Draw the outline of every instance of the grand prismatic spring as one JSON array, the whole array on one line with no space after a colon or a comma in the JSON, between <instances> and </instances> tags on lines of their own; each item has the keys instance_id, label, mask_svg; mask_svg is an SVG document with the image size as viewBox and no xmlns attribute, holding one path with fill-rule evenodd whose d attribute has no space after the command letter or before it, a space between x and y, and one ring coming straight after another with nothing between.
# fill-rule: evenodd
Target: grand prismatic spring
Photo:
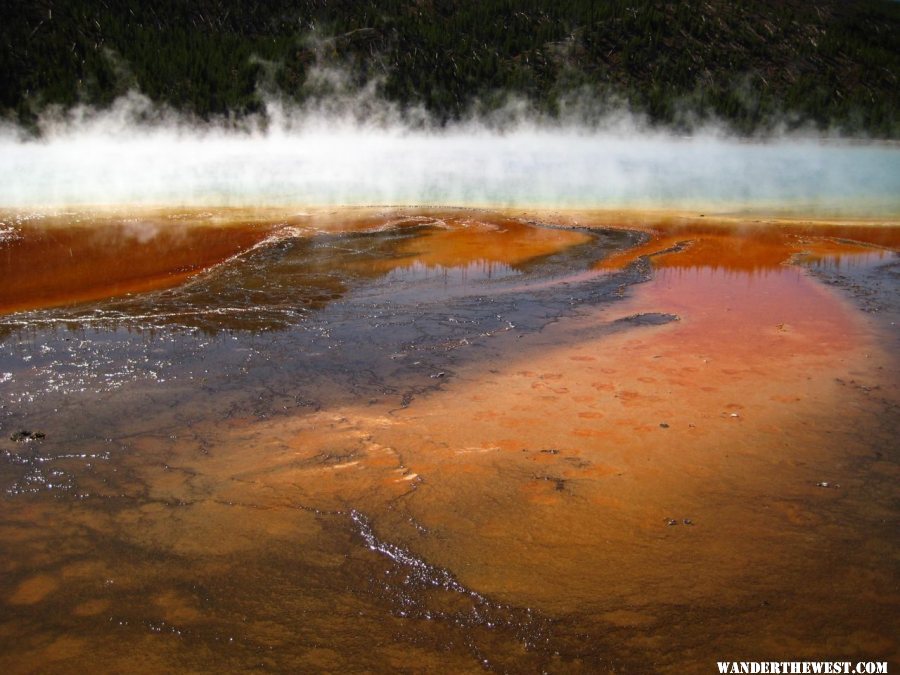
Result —
<instances>
[{"instance_id":1,"label":"grand prismatic spring","mask_svg":"<svg viewBox=\"0 0 900 675\"><path fill-rule=\"evenodd\" d=\"M105 139L89 130L43 142L6 141L0 163L0 542L0 635L2 672L714 672L716 660L868 660L900 665L898 612L900 221L900 151L892 146L804 141L765 143L548 132L439 135L356 133L212 138L167 134Z\"/></svg>"}]
</instances>

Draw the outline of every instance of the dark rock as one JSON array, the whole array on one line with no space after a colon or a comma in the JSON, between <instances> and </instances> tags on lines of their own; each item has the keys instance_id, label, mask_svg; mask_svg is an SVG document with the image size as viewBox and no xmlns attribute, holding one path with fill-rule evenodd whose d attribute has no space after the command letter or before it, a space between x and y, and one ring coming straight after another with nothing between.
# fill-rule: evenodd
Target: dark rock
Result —
<instances>
[{"instance_id":1,"label":"dark rock","mask_svg":"<svg viewBox=\"0 0 900 675\"><path fill-rule=\"evenodd\" d=\"M667 313L647 312L620 318L614 321L612 325L647 326L657 326L680 320L677 315Z\"/></svg>"},{"instance_id":2,"label":"dark rock","mask_svg":"<svg viewBox=\"0 0 900 675\"><path fill-rule=\"evenodd\" d=\"M46 435L42 432L33 432L26 430L20 430L10 435L10 440L17 442L30 442L44 439Z\"/></svg>"}]
</instances>

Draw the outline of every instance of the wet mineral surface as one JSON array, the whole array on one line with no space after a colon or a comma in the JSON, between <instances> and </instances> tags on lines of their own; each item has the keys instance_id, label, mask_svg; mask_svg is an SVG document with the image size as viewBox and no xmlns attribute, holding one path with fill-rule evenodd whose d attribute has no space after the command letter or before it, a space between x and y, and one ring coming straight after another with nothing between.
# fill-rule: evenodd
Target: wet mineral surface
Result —
<instances>
[{"instance_id":1,"label":"wet mineral surface","mask_svg":"<svg viewBox=\"0 0 900 675\"><path fill-rule=\"evenodd\" d=\"M5 672L172 671L708 672L723 658L897 660L898 388L898 226L890 223L813 223L649 215L408 209L357 209L290 213L242 210L4 214L0 237L0 570L0 660Z\"/></svg>"}]
</instances>

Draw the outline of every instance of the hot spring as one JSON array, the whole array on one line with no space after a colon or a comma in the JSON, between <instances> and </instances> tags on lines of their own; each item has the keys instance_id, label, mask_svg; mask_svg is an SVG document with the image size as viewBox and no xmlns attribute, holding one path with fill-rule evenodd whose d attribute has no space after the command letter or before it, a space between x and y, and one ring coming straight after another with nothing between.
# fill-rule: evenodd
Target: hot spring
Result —
<instances>
[{"instance_id":1,"label":"hot spring","mask_svg":"<svg viewBox=\"0 0 900 675\"><path fill-rule=\"evenodd\" d=\"M601 130L525 123L500 131L470 124L444 130L289 119L265 128L238 131L161 121L138 129L122 109L47 126L39 141L8 130L0 143L0 541L0 639L4 672L62 672L73 659L94 670L686 672L726 658L897 661L896 524L898 516L900 152L894 145L794 138L742 142L714 132L685 138L624 126Z\"/></svg>"}]
</instances>

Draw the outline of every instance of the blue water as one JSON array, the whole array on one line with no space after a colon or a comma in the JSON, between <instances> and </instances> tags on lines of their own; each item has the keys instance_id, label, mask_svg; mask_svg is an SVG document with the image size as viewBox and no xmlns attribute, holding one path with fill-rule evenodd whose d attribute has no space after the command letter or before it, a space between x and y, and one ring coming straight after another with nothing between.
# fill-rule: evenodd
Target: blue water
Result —
<instances>
[{"instance_id":1,"label":"blue water","mask_svg":"<svg viewBox=\"0 0 900 675\"><path fill-rule=\"evenodd\" d=\"M748 208L863 216L900 213L900 145L807 140L752 142L709 136L682 138L661 134L620 134L528 127L505 133L458 129L438 133L328 126L287 132L247 133L166 129L112 131L99 126L84 132L70 131L40 142L0 138L0 208L101 204L223 205L365 205L369 204L675 208L723 211Z\"/></svg>"}]
</instances>

